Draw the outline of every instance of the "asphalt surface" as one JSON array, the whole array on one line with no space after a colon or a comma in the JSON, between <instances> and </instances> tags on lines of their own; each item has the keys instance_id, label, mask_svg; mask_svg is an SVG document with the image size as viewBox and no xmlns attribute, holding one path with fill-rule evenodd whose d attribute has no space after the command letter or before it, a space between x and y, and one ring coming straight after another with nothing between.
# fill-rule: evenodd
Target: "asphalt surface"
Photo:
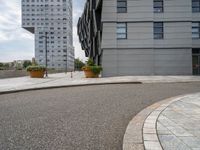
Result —
<instances>
[{"instance_id":1,"label":"asphalt surface","mask_svg":"<svg viewBox=\"0 0 200 150\"><path fill-rule=\"evenodd\" d=\"M90 86L67 88L33 91L1 95L0 96L0 150L26 150L30 149L37 150L101 150L122 150L123 137L127 126L132 117L144 108L160 100L182 94L200 92L200 83L181 83L157 84L138 84L116 85L108 85Z\"/></svg>"}]
</instances>

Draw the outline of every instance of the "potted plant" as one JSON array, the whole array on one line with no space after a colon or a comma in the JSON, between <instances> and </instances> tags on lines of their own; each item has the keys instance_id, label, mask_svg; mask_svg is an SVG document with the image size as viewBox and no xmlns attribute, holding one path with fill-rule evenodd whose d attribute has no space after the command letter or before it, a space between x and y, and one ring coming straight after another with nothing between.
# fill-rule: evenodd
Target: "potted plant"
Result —
<instances>
[{"instance_id":1,"label":"potted plant","mask_svg":"<svg viewBox=\"0 0 200 150\"><path fill-rule=\"evenodd\" d=\"M88 63L83 67L82 68L83 72L84 71L86 78L98 78L101 71L102 71L102 67L100 66L95 65L92 59L90 59L86 62Z\"/></svg>"},{"instance_id":2,"label":"potted plant","mask_svg":"<svg viewBox=\"0 0 200 150\"><path fill-rule=\"evenodd\" d=\"M28 65L27 70L30 74L30 77L33 78L43 78L44 76L44 72L45 74L46 68L45 67L36 65L31 65L33 66L29 66Z\"/></svg>"}]
</instances>

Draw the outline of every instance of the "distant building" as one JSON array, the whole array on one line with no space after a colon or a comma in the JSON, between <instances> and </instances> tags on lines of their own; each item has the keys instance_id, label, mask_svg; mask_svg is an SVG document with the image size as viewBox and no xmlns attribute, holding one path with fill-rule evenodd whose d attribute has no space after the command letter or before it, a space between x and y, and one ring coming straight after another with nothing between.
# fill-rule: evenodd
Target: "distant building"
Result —
<instances>
[{"instance_id":1,"label":"distant building","mask_svg":"<svg viewBox=\"0 0 200 150\"><path fill-rule=\"evenodd\" d=\"M23 66L24 60L14 60L13 62L9 62L9 67L12 68L19 69L23 69Z\"/></svg>"},{"instance_id":2,"label":"distant building","mask_svg":"<svg viewBox=\"0 0 200 150\"><path fill-rule=\"evenodd\" d=\"M200 0L86 0L84 11L78 23L78 33L82 48L85 52L86 56L94 59L96 63L102 65L103 69L103 76L135 75L200 75Z\"/></svg>"},{"instance_id":3,"label":"distant building","mask_svg":"<svg viewBox=\"0 0 200 150\"><path fill-rule=\"evenodd\" d=\"M22 0L22 27L30 32L35 34L35 57L37 62L41 65L45 66L47 60L47 62L48 68L51 68L67 70L74 70L74 55L73 38L72 15L72 0ZM46 58L46 53L45 49L47 43L47 59Z\"/></svg>"}]
</instances>

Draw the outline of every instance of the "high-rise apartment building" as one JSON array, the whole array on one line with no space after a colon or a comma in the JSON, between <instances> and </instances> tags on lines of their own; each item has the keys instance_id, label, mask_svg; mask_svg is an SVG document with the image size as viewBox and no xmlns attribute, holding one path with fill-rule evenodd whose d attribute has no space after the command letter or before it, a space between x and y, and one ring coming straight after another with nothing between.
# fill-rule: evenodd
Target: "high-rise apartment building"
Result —
<instances>
[{"instance_id":1,"label":"high-rise apartment building","mask_svg":"<svg viewBox=\"0 0 200 150\"><path fill-rule=\"evenodd\" d=\"M87 0L85 6L84 11L78 23L78 34L83 50L85 50L86 56L93 58L97 64L103 65L103 76L134 75L200 75L200 0Z\"/></svg>"},{"instance_id":2,"label":"high-rise apartment building","mask_svg":"<svg viewBox=\"0 0 200 150\"><path fill-rule=\"evenodd\" d=\"M22 0L22 27L27 30L34 34L35 34L35 58L38 64L45 66L47 61L47 67L50 68L60 69L69 71L74 69L74 55L73 38L72 15L72 0Z\"/></svg>"}]
</instances>

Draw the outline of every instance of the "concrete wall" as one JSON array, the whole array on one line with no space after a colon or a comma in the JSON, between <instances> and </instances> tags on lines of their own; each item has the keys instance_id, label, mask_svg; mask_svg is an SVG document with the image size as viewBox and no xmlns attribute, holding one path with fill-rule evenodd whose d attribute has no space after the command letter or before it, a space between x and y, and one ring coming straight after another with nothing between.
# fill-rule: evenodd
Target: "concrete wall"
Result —
<instances>
[{"instance_id":1,"label":"concrete wall","mask_svg":"<svg viewBox=\"0 0 200 150\"><path fill-rule=\"evenodd\" d=\"M143 22L129 23L128 21L127 26L127 39L123 40L117 40L116 33L116 23L104 23L103 25L102 44L102 48L155 48L178 48L182 47L191 48L193 44L196 47L200 46L200 41L198 40L192 40L192 37L191 22L164 22L164 39L156 40L153 39L153 22Z\"/></svg>"},{"instance_id":2,"label":"concrete wall","mask_svg":"<svg viewBox=\"0 0 200 150\"><path fill-rule=\"evenodd\" d=\"M191 48L192 46L192 37L191 22L164 22L164 39L158 40L154 40L154 47L157 48L178 48L182 47Z\"/></svg>"},{"instance_id":3,"label":"concrete wall","mask_svg":"<svg viewBox=\"0 0 200 150\"><path fill-rule=\"evenodd\" d=\"M102 63L103 69L103 76L109 76L130 75L191 75L192 73L192 58L191 49L104 49L103 52L103 59Z\"/></svg>"},{"instance_id":4,"label":"concrete wall","mask_svg":"<svg viewBox=\"0 0 200 150\"><path fill-rule=\"evenodd\" d=\"M154 21L185 21L191 21L192 11L192 0L164 0L164 13L154 13ZM151 1L153 0L149 0Z\"/></svg>"},{"instance_id":5,"label":"concrete wall","mask_svg":"<svg viewBox=\"0 0 200 150\"><path fill-rule=\"evenodd\" d=\"M153 8L153 0L127 0L127 13L117 13L117 0L103 0L102 19L103 24L102 37L102 43L101 47L103 50L102 62L104 71L103 72L103 76L128 75L192 75L192 48L200 48L200 39L192 39L192 21L200 21L200 13L192 13L192 0L164 0L164 13L154 13ZM153 23L157 21L162 21L164 24L164 39L155 40L153 33ZM116 30L117 22L127 22L127 39L117 40L116 35Z\"/></svg>"},{"instance_id":6,"label":"concrete wall","mask_svg":"<svg viewBox=\"0 0 200 150\"><path fill-rule=\"evenodd\" d=\"M25 70L0 70L0 79L8 78L19 77L28 76L28 72Z\"/></svg>"}]
</instances>

